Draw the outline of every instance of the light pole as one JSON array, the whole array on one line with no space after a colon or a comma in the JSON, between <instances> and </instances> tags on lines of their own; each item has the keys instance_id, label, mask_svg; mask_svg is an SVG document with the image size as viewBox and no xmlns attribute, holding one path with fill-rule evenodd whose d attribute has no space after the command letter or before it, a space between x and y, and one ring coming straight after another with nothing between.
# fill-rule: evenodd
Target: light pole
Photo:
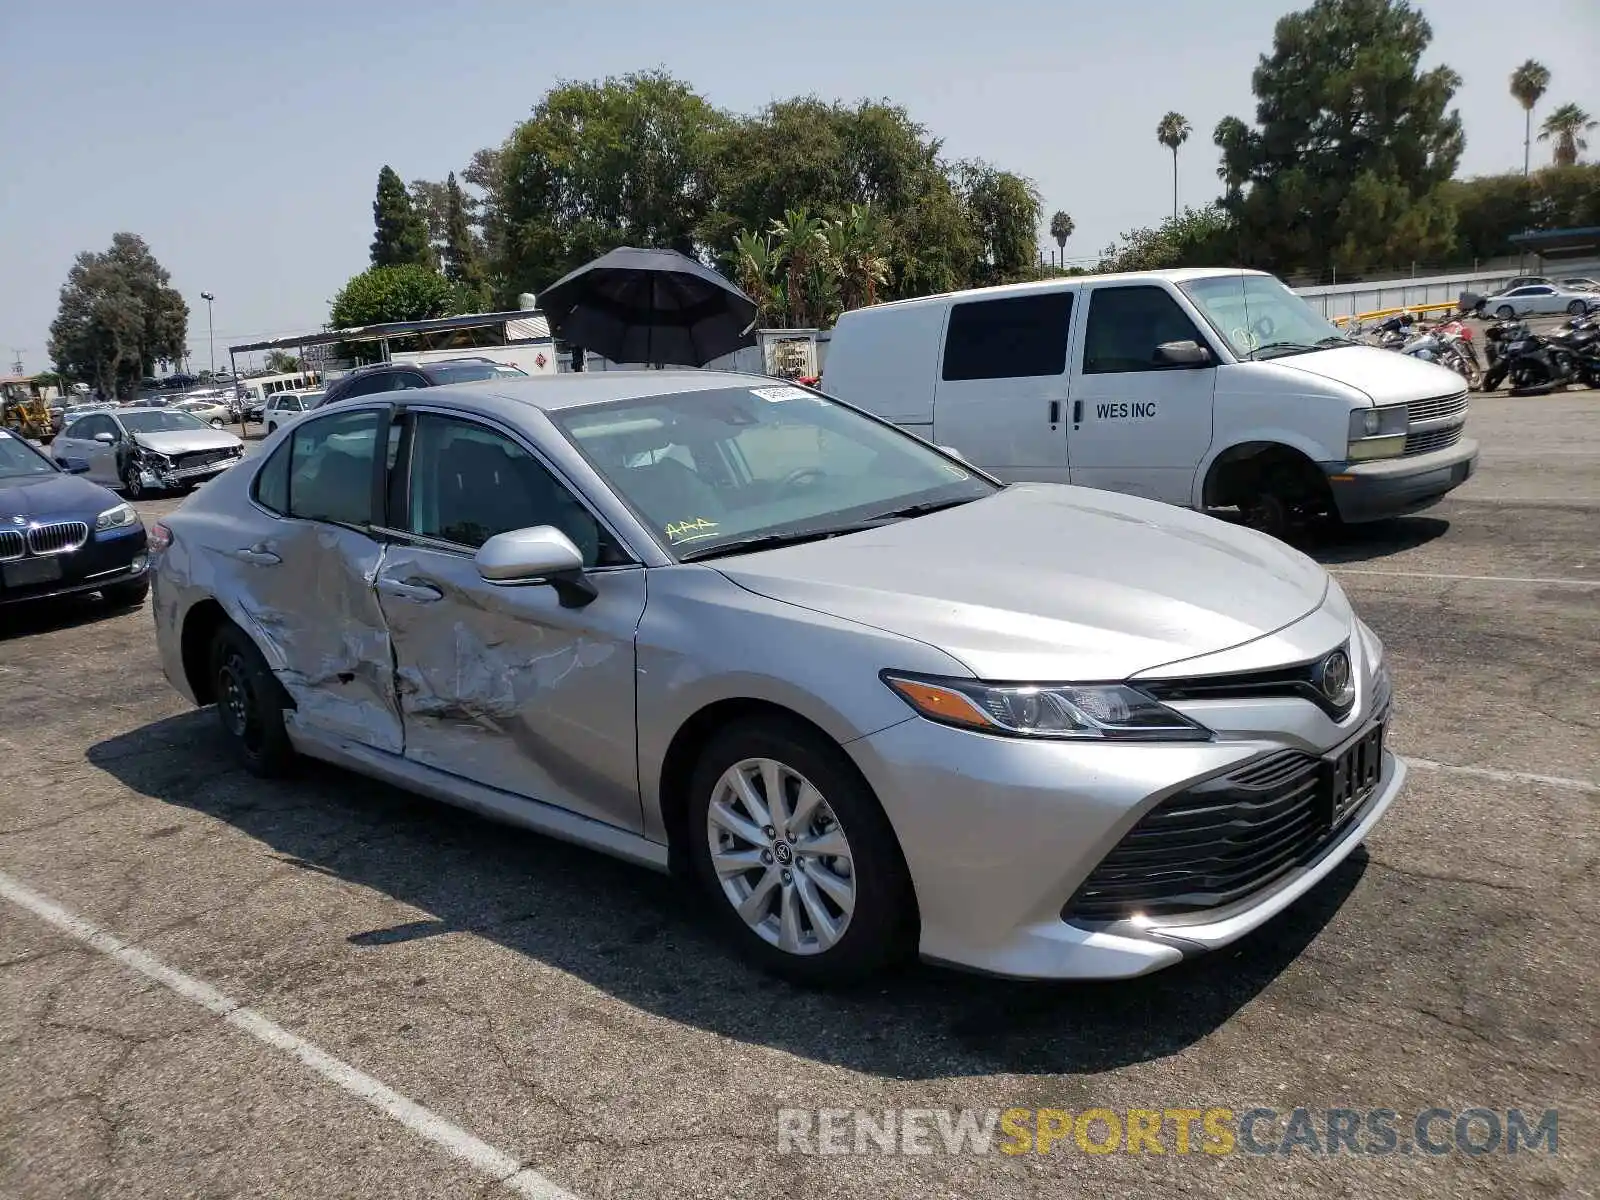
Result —
<instances>
[{"instance_id":1,"label":"light pole","mask_svg":"<svg viewBox=\"0 0 1600 1200\"><path fill-rule=\"evenodd\" d=\"M208 310L208 339L210 343L210 370L214 379L215 372L214 325L212 319L212 304L215 298L214 294L207 292L202 292L202 298L207 302Z\"/></svg>"}]
</instances>

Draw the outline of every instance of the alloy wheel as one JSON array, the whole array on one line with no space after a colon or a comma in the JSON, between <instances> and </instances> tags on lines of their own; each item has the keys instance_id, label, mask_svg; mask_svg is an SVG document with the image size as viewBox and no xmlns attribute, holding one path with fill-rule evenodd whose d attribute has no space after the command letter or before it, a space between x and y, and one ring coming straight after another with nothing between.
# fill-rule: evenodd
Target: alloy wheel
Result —
<instances>
[{"instance_id":1,"label":"alloy wheel","mask_svg":"<svg viewBox=\"0 0 1600 1200\"><path fill-rule=\"evenodd\" d=\"M723 894L746 925L767 943L788 954L811 955L826 952L844 935L856 906L857 886L854 858L846 832L821 792L799 772L771 758L750 758L733 764L719 778L708 808L706 829L711 861Z\"/></svg>"}]
</instances>

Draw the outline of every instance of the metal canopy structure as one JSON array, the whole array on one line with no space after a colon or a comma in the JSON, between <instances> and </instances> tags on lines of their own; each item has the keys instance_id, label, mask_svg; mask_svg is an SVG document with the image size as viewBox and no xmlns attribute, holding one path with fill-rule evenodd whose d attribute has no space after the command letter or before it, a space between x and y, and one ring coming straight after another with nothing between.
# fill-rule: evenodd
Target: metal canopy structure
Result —
<instances>
[{"instance_id":1,"label":"metal canopy structure","mask_svg":"<svg viewBox=\"0 0 1600 1200\"><path fill-rule=\"evenodd\" d=\"M1535 254L1541 259L1550 258L1575 257L1585 252L1600 249L1600 226L1541 231L1530 231L1510 237L1509 241L1521 251Z\"/></svg>"},{"instance_id":2,"label":"metal canopy structure","mask_svg":"<svg viewBox=\"0 0 1600 1200\"><path fill-rule=\"evenodd\" d=\"M500 326L513 322L530 321L544 316L537 308L485 314L470 314L416 321L394 322L290 336L231 346L229 355L277 349L284 350L334 344L341 342L385 341L392 338L421 335L481 327Z\"/></svg>"}]
</instances>

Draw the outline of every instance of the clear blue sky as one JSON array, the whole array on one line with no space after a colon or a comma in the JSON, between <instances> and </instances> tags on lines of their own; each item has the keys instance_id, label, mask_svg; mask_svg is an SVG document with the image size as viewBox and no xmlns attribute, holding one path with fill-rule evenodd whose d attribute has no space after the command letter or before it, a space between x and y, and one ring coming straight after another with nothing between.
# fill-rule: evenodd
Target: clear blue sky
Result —
<instances>
[{"instance_id":1,"label":"clear blue sky","mask_svg":"<svg viewBox=\"0 0 1600 1200\"><path fill-rule=\"evenodd\" d=\"M1035 179L1049 211L1064 207L1078 222L1067 255L1090 259L1125 228L1158 222L1170 209L1170 156L1153 139L1157 120L1170 108L1187 114L1195 130L1179 161L1183 201L1200 203L1217 194L1212 127L1225 114L1254 119L1249 74L1291 0L982 0L823 0L780 6L712 0L676 5L644 0L453 0L449 3L330 0L240 4L229 0L0 0L0 189L0 371L21 351L26 370L42 370L59 287L78 250L104 248L119 229L143 235L190 304L193 365L208 360L204 290L215 292L217 344L320 327L337 287L366 265L376 171L388 162L405 178L442 178L480 147L499 144L551 84L664 65L724 108L750 112L772 99L811 91L828 98L887 97L905 105L958 156L980 156ZM1530 7L1497 0L1422 0L1436 35L1430 59L1450 63L1466 80L1456 99L1468 131L1464 175L1521 167L1523 115L1506 91L1509 72L1528 56L1545 62L1554 80L1542 109L1571 100L1600 115L1600 1L1552 0Z\"/></svg>"}]
</instances>

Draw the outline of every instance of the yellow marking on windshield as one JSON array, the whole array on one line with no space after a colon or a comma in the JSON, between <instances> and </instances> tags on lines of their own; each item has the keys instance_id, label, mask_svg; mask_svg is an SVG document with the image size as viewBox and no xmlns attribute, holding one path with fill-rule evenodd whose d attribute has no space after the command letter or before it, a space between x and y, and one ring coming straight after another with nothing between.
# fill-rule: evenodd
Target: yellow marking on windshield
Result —
<instances>
[{"instance_id":1,"label":"yellow marking on windshield","mask_svg":"<svg viewBox=\"0 0 1600 1200\"><path fill-rule=\"evenodd\" d=\"M718 523L701 518L695 519L674 524L668 524L665 528L666 535L673 543L711 536L710 532L718 527Z\"/></svg>"}]
</instances>

